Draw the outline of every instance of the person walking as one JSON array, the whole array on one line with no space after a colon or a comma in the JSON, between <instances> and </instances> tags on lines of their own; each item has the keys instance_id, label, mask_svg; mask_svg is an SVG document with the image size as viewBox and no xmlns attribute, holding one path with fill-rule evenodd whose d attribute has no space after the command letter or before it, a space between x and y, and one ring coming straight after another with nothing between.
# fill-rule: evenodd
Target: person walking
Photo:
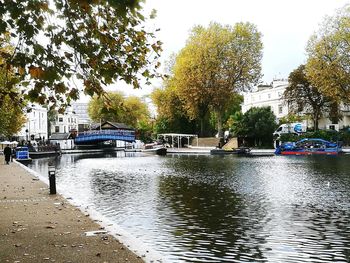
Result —
<instances>
[{"instance_id":1,"label":"person walking","mask_svg":"<svg viewBox=\"0 0 350 263\"><path fill-rule=\"evenodd\" d=\"M10 148L8 144L4 149L4 152L6 164L9 164L12 152L11 148Z\"/></svg>"}]
</instances>

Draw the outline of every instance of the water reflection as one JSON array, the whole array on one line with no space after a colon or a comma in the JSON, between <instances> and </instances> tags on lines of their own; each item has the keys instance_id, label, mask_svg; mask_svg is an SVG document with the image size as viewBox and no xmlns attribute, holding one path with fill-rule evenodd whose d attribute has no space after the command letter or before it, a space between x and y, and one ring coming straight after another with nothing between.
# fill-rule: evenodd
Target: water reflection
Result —
<instances>
[{"instance_id":1,"label":"water reflection","mask_svg":"<svg viewBox=\"0 0 350 263\"><path fill-rule=\"evenodd\" d=\"M120 153L109 156L88 155L64 155L59 159L49 159L35 160L31 166L45 175L48 163L55 163L57 168L57 184L63 191L82 204L92 207L150 246L163 253L170 262L331 262L349 262L350 229L349 224L350 179L347 173L350 156L279 157L242 158L230 156L180 156L176 155L163 157Z\"/></svg>"}]
</instances>

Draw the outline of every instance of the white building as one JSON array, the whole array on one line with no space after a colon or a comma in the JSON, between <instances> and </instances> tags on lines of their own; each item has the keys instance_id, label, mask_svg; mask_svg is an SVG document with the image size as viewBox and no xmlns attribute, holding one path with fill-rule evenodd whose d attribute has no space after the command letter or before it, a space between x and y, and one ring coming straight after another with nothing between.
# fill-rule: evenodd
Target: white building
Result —
<instances>
[{"instance_id":1,"label":"white building","mask_svg":"<svg viewBox=\"0 0 350 263\"><path fill-rule=\"evenodd\" d=\"M81 132L85 131L90 129L92 122L88 114L88 103L82 103L74 102L76 103L72 103L72 109L78 117L78 131Z\"/></svg>"},{"instance_id":2,"label":"white building","mask_svg":"<svg viewBox=\"0 0 350 263\"><path fill-rule=\"evenodd\" d=\"M243 113L247 112L250 108L255 107L261 107L270 106L273 112L277 118L277 123L279 119L288 115L288 106L282 98L284 92L288 85L288 81L283 79L279 80L275 80L269 85L259 85L255 91L244 94L244 101L242 107L242 111Z\"/></svg>"},{"instance_id":3,"label":"white building","mask_svg":"<svg viewBox=\"0 0 350 263\"><path fill-rule=\"evenodd\" d=\"M56 117L55 121L51 123L51 134L56 133L68 133L73 130L77 130L78 128L78 118L72 109L73 108L68 108L64 114L58 114Z\"/></svg>"},{"instance_id":4,"label":"white building","mask_svg":"<svg viewBox=\"0 0 350 263\"><path fill-rule=\"evenodd\" d=\"M244 93L244 101L242 107L242 111L243 113L247 112L250 108L255 107L259 107L270 106L272 110L276 117L277 124L281 118L287 116L289 112L288 105L283 98L283 94L288 85L288 81L283 79L273 80L273 82L269 85L259 85L254 92ZM341 106L341 111L343 118L338 124L334 125L331 122L328 117L328 113L324 113L324 115L319 121L319 129L329 129L332 125L336 129L340 129L346 126L350 126L350 106ZM313 124L311 120L306 120L305 123L308 127L312 127Z\"/></svg>"},{"instance_id":5,"label":"white building","mask_svg":"<svg viewBox=\"0 0 350 263\"><path fill-rule=\"evenodd\" d=\"M50 136L50 143L54 145L59 145L59 146L61 150L74 149L74 139L72 139L69 133L55 133Z\"/></svg>"},{"instance_id":6,"label":"white building","mask_svg":"<svg viewBox=\"0 0 350 263\"><path fill-rule=\"evenodd\" d=\"M43 140L47 140L48 138L48 126L47 113L47 109L39 105L35 104L30 104L25 108L26 112L26 122L19 133L15 136L18 136L19 141L26 140L24 141Z\"/></svg>"}]
</instances>

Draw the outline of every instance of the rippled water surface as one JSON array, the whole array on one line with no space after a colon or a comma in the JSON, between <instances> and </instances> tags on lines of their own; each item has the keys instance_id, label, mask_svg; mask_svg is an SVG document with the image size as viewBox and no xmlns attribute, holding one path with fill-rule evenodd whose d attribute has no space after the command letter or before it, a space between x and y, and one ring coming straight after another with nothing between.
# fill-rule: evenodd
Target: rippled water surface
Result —
<instances>
[{"instance_id":1,"label":"rippled water surface","mask_svg":"<svg viewBox=\"0 0 350 263\"><path fill-rule=\"evenodd\" d=\"M112 155L64 155L58 159L37 159L31 164L31 168L47 176L47 164L55 164L57 169L56 176L58 187L63 188L66 193L83 205L88 205L105 216L152 248L160 252L170 262L350 262L350 155L335 157L328 156L262 157L255 158L231 156L191 156L179 155L157 156L116 153Z\"/></svg>"}]
</instances>

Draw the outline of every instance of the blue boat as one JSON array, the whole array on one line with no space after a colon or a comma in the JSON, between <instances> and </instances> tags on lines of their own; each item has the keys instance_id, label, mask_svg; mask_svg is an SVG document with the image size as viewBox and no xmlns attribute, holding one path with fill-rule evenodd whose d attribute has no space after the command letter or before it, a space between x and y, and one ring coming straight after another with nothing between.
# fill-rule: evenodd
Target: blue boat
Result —
<instances>
[{"instance_id":1,"label":"blue boat","mask_svg":"<svg viewBox=\"0 0 350 263\"><path fill-rule=\"evenodd\" d=\"M32 161L32 160L29 156L29 151L28 147L18 147L14 150L16 150L16 160L22 163L27 163Z\"/></svg>"},{"instance_id":2,"label":"blue boat","mask_svg":"<svg viewBox=\"0 0 350 263\"><path fill-rule=\"evenodd\" d=\"M316 138L306 138L296 142L289 142L283 143L278 147L276 148L275 153L277 155L336 155L342 152L342 148L336 143L330 142L322 139Z\"/></svg>"}]
</instances>

